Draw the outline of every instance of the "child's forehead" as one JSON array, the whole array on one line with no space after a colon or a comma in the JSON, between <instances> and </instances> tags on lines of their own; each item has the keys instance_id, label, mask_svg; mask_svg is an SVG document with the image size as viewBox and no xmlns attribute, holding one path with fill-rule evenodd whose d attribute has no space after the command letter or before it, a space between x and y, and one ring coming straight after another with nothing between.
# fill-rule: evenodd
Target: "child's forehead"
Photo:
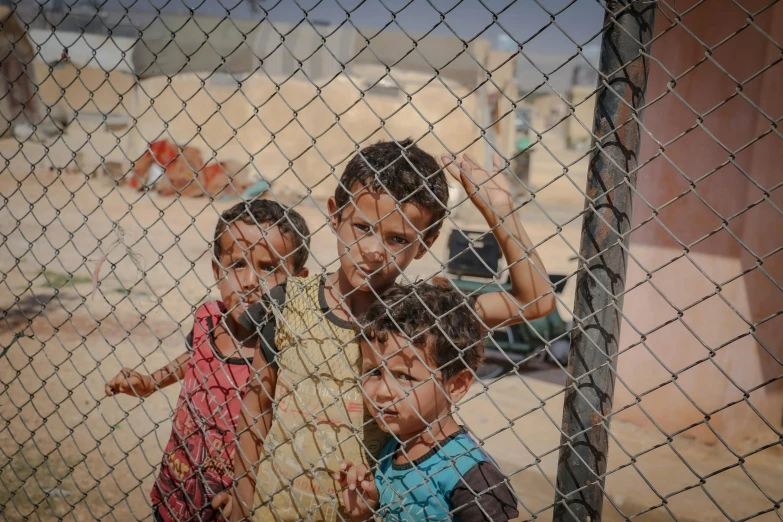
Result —
<instances>
[{"instance_id":1,"label":"child's forehead","mask_svg":"<svg viewBox=\"0 0 783 522\"><path fill-rule=\"evenodd\" d=\"M430 360L428 347L429 341L422 344L417 341L416 346L408 337L401 333L395 332L388 332L385 339L385 342L381 342L376 338L368 340L362 339L362 346L363 356L375 359L384 359L388 361L397 360L415 360L425 362Z\"/></svg>"},{"instance_id":2,"label":"child's forehead","mask_svg":"<svg viewBox=\"0 0 783 522\"><path fill-rule=\"evenodd\" d=\"M293 242L283 234L278 226L273 223L262 222L258 224L237 220L228 226L220 238L221 246L225 252L237 246L246 251L255 249L272 250L282 255L294 248Z\"/></svg>"},{"instance_id":3,"label":"child's forehead","mask_svg":"<svg viewBox=\"0 0 783 522\"><path fill-rule=\"evenodd\" d=\"M433 216L433 212L413 203L398 200L391 194L383 188L376 189L366 186L362 188L357 187L346 210L356 213L364 218L377 222L394 219L409 221L415 225L420 224L428 226Z\"/></svg>"}]
</instances>

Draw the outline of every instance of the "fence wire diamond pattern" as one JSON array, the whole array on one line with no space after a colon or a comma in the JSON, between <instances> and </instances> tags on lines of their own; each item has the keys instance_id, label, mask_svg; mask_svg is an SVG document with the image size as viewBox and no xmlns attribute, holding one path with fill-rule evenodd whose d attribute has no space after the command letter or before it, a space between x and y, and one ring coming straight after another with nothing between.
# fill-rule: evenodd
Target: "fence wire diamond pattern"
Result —
<instances>
[{"instance_id":1,"label":"fence wire diamond pattern","mask_svg":"<svg viewBox=\"0 0 783 522\"><path fill-rule=\"evenodd\" d=\"M0 305L0 513L4 520L154 520L214 520L209 501L222 489L234 496L234 520L246 509L258 520L350 520L352 491L339 475L342 460L365 463L381 497L359 484L368 508L379 519L724 521L781 520L783 459L783 262L783 133L783 2L776 0L541 1L277 2L84 2L5 0L0 7ZM405 479L420 485L388 497L396 467L378 453L390 433L408 443L390 457L414 464ZM421 460L421 447L434 447L452 481L449 487ZM476 482L475 455L488 455L496 482ZM480 447L454 453L453 440ZM405 501L429 501L418 513ZM405 286L395 295L388 274ZM367 148L381 141L385 156ZM472 438L454 436L459 424Z\"/></svg>"}]
</instances>

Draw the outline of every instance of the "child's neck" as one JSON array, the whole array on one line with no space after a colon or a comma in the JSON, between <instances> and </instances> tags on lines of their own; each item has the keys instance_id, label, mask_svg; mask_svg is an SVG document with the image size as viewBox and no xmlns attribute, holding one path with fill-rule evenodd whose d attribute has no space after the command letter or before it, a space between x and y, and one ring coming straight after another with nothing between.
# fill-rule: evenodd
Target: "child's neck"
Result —
<instances>
[{"instance_id":1,"label":"child's neck","mask_svg":"<svg viewBox=\"0 0 783 522\"><path fill-rule=\"evenodd\" d=\"M253 333L247 331L238 324L233 321L230 316L224 316L218 323L215 328L213 335L216 349L225 357L240 357L238 356L252 357L258 340L257 336Z\"/></svg>"},{"instance_id":2,"label":"child's neck","mask_svg":"<svg viewBox=\"0 0 783 522\"><path fill-rule=\"evenodd\" d=\"M413 436L400 437L402 440L402 444L395 460L399 463L413 461L425 455L434 448L441 442L458 431L460 427L450 414L440 421L432 424L428 430L425 430L417 435Z\"/></svg>"},{"instance_id":3,"label":"child's neck","mask_svg":"<svg viewBox=\"0 0 783 522\"><path fill-rule=\"evenodd\" d=\"M327 277L325 290L327 305L340 316L348 320L352 320L357 317L371 305L377 301L376 293L380 294L386 289L375 289L375 292L358 290L348 282L341 269Z\"/></svg>"}]
</instances>

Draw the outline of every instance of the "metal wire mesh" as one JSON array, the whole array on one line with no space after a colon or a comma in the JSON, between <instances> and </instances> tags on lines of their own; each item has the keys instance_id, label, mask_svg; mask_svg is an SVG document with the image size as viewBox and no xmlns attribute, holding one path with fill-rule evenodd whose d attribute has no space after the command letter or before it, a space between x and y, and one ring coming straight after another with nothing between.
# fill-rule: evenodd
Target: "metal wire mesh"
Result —
<instances>
[{"instance_id":1,"label":"metal wire mesh","mask_svg":"<svg viewBox=\"0 0 783 522\"><path fill-rule=\"evenodd\" d=\"M256 457L233 447L237 416L262 424L264 416L239 406L249 384L203 397L234 416L219 442L208 437L196 470L174 459L170 443L187 380L227 379L229 363L194 370L198 339L230 330L219 319L241 310L250 293L265 293L300 270L289 263L304 249L311 277L357 265L361 278L399 269L428 326L410 333L386 300L392 333L403 332L427 375L416 385L395 374L386 387L402 390L397 406L417 409L417 389L448 396L445 369L416 348L418 338L445 338L465 363L482 340L486 361L468 372L476 381L449 409L506 477L521 520L780 520L783 428L781 250L783 3L776 0L497 2L321 2L202 4L11 2L0 7L0 154L2 314L0 325L0 512L5 520L151 520L158 507L150 494L163 466L206 487L183 493L198 520L215 516L206 506L217 488L214 477L250 476L260 492L252 508L258 520L347 519L342 490L328 483L349 446L368 450L370 472L380 467L373 430L393 428L368 380L392 373L396 352L375 352L377 368L362 368L358 341L367 337L350 291L324 306L319 287L291 278L270 316L293 350L266 357L280 364L271 430ZM401 268L411 248L385 244L381 222L407 208L404 196L353 237L338 234L341 211L333 199L349 163L379 139L407 152L373 169L377 191L392 193L382 180L398 159L409 162L413 145L447 161L469 154L479 163L463 187L453 177L438 239L425 241L441 223L421 225L406 213L398 226L414 233L420 258ZM258 244L273 245L273 228L292 240L265 249L285 261L278 270L233 279L212 234L222 215L240 201L279 201L291 210L277 217L239 219L264 238L242 243L231 219L217 240L241 245L239 258L250 263ZM544 292L520 304L519 267L548 282ZM424 288L436 283L460 291L459 303L437 310ZM423 466L412 466L427 498L443 496L438 479ZM489 294L513 304L509 322L487 323L502 312L480 308ZM328 435L318 416L339 417L363 435ZM449 324L483 323L484 333L460 345ZM309 420L285 424L309 385L321 401L301 408ZM294 445L300 471L280 479L285 444ZM271 367L248 369L249 350L232 356L250 380ZM304 480L322 489L306 501L288 494ZM425 191L435 196L437 174L413 169ZM211 416L189 427L191 434L215 433ZM341 187L350 193L345 210L362 213L354 187ZM207 305L230 293L234 302L224 313ZM121 393L105 393L115 377L134 385ZM384 262L366 265L368 237ZM554 295L557 308L541 319L535 311ZM434 438L443 416L420 422ZM239 454L262 467L240 474ZM374 403L381 417L362 417L366 400ZM286 374L294 354L307 371ZM446 516L461 516L446 494ZM515 248L516 259L503 259L501 248ZM474 500L497 489L468 490ZM378 517L396 519L381 501ZM198 321L212 309L216 323Z\"/></svg>"}]
</instances>

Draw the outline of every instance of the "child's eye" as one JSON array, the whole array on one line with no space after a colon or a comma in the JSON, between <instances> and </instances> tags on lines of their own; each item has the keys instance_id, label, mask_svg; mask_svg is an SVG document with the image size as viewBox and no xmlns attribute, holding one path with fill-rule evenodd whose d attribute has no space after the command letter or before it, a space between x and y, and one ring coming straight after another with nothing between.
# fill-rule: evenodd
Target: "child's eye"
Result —
<instances>
[{"instance_id":1,"label":"child's eye","mask_svg":"<svg viewBox=\"0 0 783 522\"><path fill-rule=\"evenodd\" d=\"M410 243L406 238L399 236L396 236L392 237L392 242L402 245L406 245Z\"/></svg>"},{"instance_id":2,"label":"child's eye","mask_svg":"<svg viewBox=\"0 0 783 522\"><path fill-rule=\"evenodd\" d=\"M365 377L377 377L381 375L381 371L380 368L375 368L364 372Z\"/></svg>"},{"instance_id":3,"label":"child's eye","mask_svg":"<svg viewBox=\"0 0 783 522\"><path fill-rule=\"evenodd\" d=\"M244 259L240 259L231 264L230 268L235 269L245 266L245 262Z\"/></svg>"},{"instance_id":4,"label":"child's eye","mask_svg":"<svg viewBox=\"0 0 783 522\"><path fill-rule=\"evenodd\" d=\"M365 233L370 231L371 227L365 224L357 223L353 226L357 229Z\"/></svg>"},{"instance_id":5,"label":"child's eye","mask_svg":"<svg viewBox=\"0 0 783 522\"><path fill-rule=\"evenodd\" d=\"M261 271L269 273L273 272L279 268L279 265L275 264L268 264L266 265L261 265L259 268Z\"/></svg>"},{"instance_id":6,"label":"child's eye","mask_svg":"<svg viewBox=\"0 0 783 522\"><path fill-rule=\"evenodd\" d=\"M407 374L401 373L396 376L397 380L400 381L407 382L411 382L415 380L413 377Z\"/></svg>"}]
</instances>

